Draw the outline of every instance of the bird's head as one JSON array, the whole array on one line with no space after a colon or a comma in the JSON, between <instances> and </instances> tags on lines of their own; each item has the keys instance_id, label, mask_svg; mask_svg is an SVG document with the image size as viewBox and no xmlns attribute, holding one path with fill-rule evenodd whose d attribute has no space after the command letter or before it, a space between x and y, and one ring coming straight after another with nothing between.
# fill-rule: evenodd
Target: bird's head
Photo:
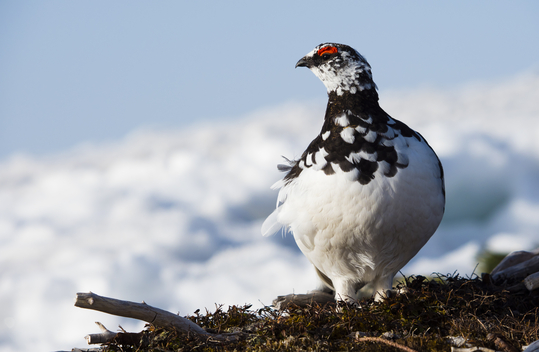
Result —
<instances>
[{"instance_id":1,"label":"bird's head","mask_svg":"<svg viewBox=\"0 0 539 352\"><path fill-rule=\"evenodd\" d=\"M371 68L365 58L354 49L346 45L334 43L323 43L314 48L314 50L309 53L297 62L296 67L308 67L325 85L329 94L333 92L340 96L346 93L354 94L363 91L377 88L372 79Z\"/></svg>"}]
</instances>

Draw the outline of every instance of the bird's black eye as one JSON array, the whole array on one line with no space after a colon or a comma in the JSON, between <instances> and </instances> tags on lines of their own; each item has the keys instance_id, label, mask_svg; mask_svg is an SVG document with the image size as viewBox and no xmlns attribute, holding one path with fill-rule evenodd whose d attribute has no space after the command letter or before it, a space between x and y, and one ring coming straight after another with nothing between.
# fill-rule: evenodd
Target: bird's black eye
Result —
<instances>
[{"instance_id":1,"label":"bird's black eye","mask_svg":"<svg viewBox=\"0 0 539 352\"><path fill-rule=\"evenodd\" d=\"M336 47L332 46L325 46L318 50L317 54L325 61L326 61L332 56L330 55L338 52L338 50Z\"/></svg>"}]
</instances>

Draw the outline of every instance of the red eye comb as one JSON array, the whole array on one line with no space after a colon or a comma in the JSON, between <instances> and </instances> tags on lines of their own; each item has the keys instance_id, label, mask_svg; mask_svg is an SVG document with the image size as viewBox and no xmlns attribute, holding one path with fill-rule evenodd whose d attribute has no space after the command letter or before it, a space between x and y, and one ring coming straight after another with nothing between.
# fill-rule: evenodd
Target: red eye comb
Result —
<instances>
[{"instance_id":1,"label":"red eye comb","mask_svg":"<svg viewBox=\"0 0 539 352\"><path fill-rule=\"evenodd\" d=\"M321 56L324 54L331 54L339 52L337 51L339 50L335 47L331 46L327 46L318 50L317 54L320 56Z\"/></svg>"}]
</instances>

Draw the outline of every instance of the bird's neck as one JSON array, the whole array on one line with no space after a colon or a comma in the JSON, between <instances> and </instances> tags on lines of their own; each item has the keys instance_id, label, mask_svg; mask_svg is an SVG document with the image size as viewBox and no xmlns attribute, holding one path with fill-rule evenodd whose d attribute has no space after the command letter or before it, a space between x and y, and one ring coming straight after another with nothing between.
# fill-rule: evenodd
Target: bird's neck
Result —
<instances>
[{"instance_id":1,"label":"bird's neck","mask_svg":"<svg viewBox=\"0 0 539 352\"><path fill-rule=\"evenodd\" d=\"M375 118L380 115L386 115L379 105L378 100L378 95L376 89L374 88L350 94L348 91L341 95L334 92L329 92L328 94L329 98L325 118L325 124L331 124L343 127L339 120L335 121L335 119L343 115L350 117L354 116L368 121L369 117L376 119Z\"/></svg>"}]
</instances>

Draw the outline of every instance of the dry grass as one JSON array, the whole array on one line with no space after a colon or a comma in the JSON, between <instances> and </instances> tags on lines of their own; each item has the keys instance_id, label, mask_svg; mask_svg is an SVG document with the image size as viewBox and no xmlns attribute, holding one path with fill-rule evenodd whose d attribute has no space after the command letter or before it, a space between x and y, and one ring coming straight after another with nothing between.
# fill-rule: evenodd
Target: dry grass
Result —
<instances>
[{"instance_id":1,"label":"dry grass","mask_svg":"<svg viewBox=\"0 0 539 352\"><path fill-rule=\"evenodd\" d=\"M512 351L539 339L539 326L537 316L539 304L539 293L523 291L513 292L491 285L487 277L464 278L454 275L437 277L428 279L422 276L404 278L399 286L407 291L378 304L370 300L361 301L359 306L329 304L325 306L313 305L306 308L292 307L282 311L276 311L269 307L257 310L250 310L250 306L231 306L226 311L220 307L214 312L196 313L190 319L210 332L219 333L240 332L241 338L233 342L219 342L175 331L169 331L148 326L146 330L138 334L130 334L131 341L122 341L122 334L107 348L113 351L323 351L449 351L452 345L450 337L463 337L469 346L480 346L503 351Z\"/></svg>"}]
</instances>

